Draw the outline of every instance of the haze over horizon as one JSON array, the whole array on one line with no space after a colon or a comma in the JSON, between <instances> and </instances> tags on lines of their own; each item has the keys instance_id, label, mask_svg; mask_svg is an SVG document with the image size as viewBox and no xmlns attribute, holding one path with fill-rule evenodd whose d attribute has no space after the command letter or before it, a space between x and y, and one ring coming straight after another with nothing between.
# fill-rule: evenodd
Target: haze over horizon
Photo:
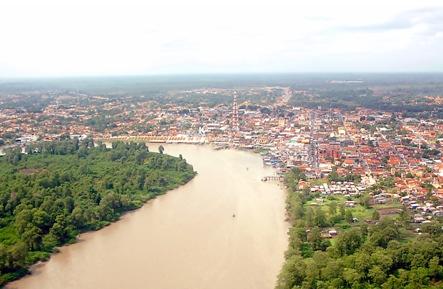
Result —
<instances>
[{"instance_id":1,"label":"haze over horizon","mask_svg":"<svg viewBox=\"0 0 443 289\"><path fill-rule=\"evenodd\" d=\"M182 1L174 0L164 1L160 4L150 4L135 0L91 1L78 1L74 4L68 4L64 1L44 0L37 5L31 1L6 1L0 3L0 31L3 40L0 49L0 77L46 77L183 74L246 73L408 72L443 72L443 58L439 57L443 48L443 4L437 0L415 1L361 1L357 3L347 0L331 1L317 0L302 4L284 0L271 1L214 1L210 4L200 0Z\"/></svg>"}]
</instances>

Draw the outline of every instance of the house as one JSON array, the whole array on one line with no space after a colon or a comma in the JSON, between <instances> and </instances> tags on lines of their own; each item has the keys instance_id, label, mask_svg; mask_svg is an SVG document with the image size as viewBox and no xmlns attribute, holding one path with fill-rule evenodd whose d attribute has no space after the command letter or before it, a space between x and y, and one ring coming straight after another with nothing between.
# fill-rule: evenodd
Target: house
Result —
<instances>
[{"instance_id":1,"label":"house","mask_svg":"<svg viewBox=\"0 0 443 289\"><path fill-rule=\"evenodd\" d=\"M356 202L354 201L345 201L345 206L347 207L351 207L352 208L356 206Z\"/></svg>"},{"instance_id":2,"label":"house","mask_svg":"<svg viewBox=\"0 0 443 289\"><path fill-rule=\"evenodd\" d=\"M418 214L414 216L414 223L423 223L425 220L425 218L421 215Z\"/></svg>"}]
</instances>

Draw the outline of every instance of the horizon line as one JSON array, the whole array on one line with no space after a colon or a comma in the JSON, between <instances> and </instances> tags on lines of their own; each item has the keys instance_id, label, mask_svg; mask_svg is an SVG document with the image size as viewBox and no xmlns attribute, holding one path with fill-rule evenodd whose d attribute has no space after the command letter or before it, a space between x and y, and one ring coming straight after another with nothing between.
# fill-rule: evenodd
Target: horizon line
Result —
<instances>
[{"instance_id":1,"label":"horizon line","mask_svg":"<svg viewBox=\"0 0 443 289\"><path fill-rule=\"evenodd\" d=\"M319 71L313 72L303 72L299 71L289 72L201 72L179 73L163 73L151 74L147 73L133 74L104 74L66 75L56 75L38 76L34 75L20 76L0 76L0 80L27 80L50 79L67 79L90 78L109 78L132 77L175 77L198 76L244 76L277 75L325 75L329 74L336 75L384 75L382 74L391 75L410 75L439 74L443 74L443 70L441 71L337 71L323 72Z\"/></svg>"}]
</instances>

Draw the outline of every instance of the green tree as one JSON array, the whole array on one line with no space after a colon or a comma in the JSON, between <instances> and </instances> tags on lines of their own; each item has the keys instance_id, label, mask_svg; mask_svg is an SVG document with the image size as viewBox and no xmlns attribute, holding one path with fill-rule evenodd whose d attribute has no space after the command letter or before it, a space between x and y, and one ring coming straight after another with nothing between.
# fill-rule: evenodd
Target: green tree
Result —
<instances>
[{"instance_id":1,"label":"green tree","mask_svg":"<svg viewBox=\"0 0 443 289\"><path fill-rule=\"evenodd\" d=\"M340 217L341 216L343 218L345 218L345 212L346 214L345 206L342 202L339 206Z\"/></svg>"},{"instance_id":2,"label":"green tree","mask_svg":"<svg viewBox=\"0 0 443 289\"><path fill-rule=\"evenodd\" d=\"M381 285L385 282L386 278L387 277L385 272L378 266L373 266L369 271L369 276L375 284L380 285Z\"/></svg>"},{"instance_id":3,"label":"green tree","mask_svg":"<svg viewBox=\"0 0 443 289\"><path fill-rule=\"evenodd\" d=\"M329 210L329 214L332 216L336 214L337 208L337 203L336 201L332 201L328 204Z\"/></svg>"},{"instance_id":4,"label":"green tree","mask_svg":"<svg viewBox=\"0 0 443 289\"><path fill-rule=\"evenodd\" d=\"M372 214L372 220L375 220L376 221L380 219L380 215L377 209L375 209Z\"/></svg>"},{"instance_id":5,"label":"green tree","mask_svg":"<svg viewBox=\"0 0 443 289\"><path fill-rule=\"evenodd\" d=\"M349 255L355 252L361 246L362 242L362 238L359 230L357 229L353 229L351 230L343 233L337 237L334 247L335 247L341 256L345 255Z\"/></svg>"},{"instance_id":6,"label":"green tree","mask_svg":"<svg viewBox=\"0 0 443 289\"><path fill-rule=\"evenodd\" d=\"M279 275L276 288L279 289L289 289L296 288L301 285L306 275L306 267L301 256L293 255L286 261Z\"/></svg>"},{"instance_id":7,"label":"green tree","mask_svg":"<svg viewBox=\"0 0 443 289\"><path fill-rule=\"evenodd\" d=\"M318 227L313 227L307 235L307 240L310 242L313 249L314 250L321 250L322 248L321 244L322 244L321 232L320 231Z\"/></svg>"},{"instance_id":8,"label":"green tree","mask_svg":"<svg viewBox=\"0 0 443 289\"><path fill-rule=\"evenodd\" d=\"M347 211L346 209L345 218L348 223L352 223L354 218L351 210L349 208Z\"/></svg>"},{"instance_id":9,"label":"green tree","mask_svg":"<svg viewBox=\"0 0 443 289\"><path fill-rule=\"evenodd\" d=\"M362 276L357 270L350 268L345 268L343 272L343 277L346 282L351 286L354 284L358 284L362 278Z\"/></svg>"},{"instance_id":10,"label":"green tree","mask_svg":"<svg viewBox=\"0 0 443 289\"><path fill-rule=\"evenodd\" d=\"M315 214L314 221L315 225L319 226L320 227L324 227L328 226L327 219L325 214L321 206L317 206L315 210Z\"/></svg>"},{"instance_id":11,"label":"green tree","mask_svg":"<svg viewBox=\"0 0 443 289\"><path fill-rule=\"evenodd\" d=\"M312 227L314 224L314 212L312 208L310 207L309 206L306 210L305 214L305 218L306 224L308 227Z\"/></svg>"},{"instance_id":12,"label":"green tree","mask_svg":"<svg viewBox=\"0 0 443 289\"><path fill-rule=\"evenodd\" d=\"M28 224L28 225L21 235L22 240L23 240L29 249L36 250L40 248L40 246L42 239L42 231L37 227L31 224Z\"/></svg>"},{"instance_id":13,"label":"green tree","mask_svg":"<svg viewBox=\"0 0 443 289\"><path fill-rule=\"evenodd\" d=\"M366 208L370 208L370 196L368 194L364 194L360 197L359 202L360 200L360 205L361 205Z\"/></svg>"}]
</instances>

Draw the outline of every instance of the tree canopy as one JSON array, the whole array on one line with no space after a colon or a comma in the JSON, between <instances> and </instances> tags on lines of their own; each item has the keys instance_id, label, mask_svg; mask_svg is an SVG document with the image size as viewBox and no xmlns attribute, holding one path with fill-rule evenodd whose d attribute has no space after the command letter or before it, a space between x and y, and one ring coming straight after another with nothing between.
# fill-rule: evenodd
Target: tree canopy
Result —
<instances>
[{"instance_id":1,"label":"tree canopy","mask_svg":"<svg viewBox=\"0 0 443 289\"><path fill-rule=\"evenodd\" d=\"M406 233L405 225L401 218L395 219L384 218L374 225L353 226L346 230L339 232L337 237L330 239L326 236L322 235L320 229L328 226L322 212L318 207L314 209L306 204L314 197L306 190L300 191L297 185L300 179L304 177L299 170L295 169L288 173L285 181L288 189L288 212L292 225L289 231L289 248L286 254L286 260L278 278L276 289L327 289L356 288L360 289L433 288L443 288L443 243L442 224L441 220L436 220L422 227L423 234L414 236ZM331 215L336 214L337 206L336 202L331 202L327 208ZM346 216L351 212L341 207L342 215ZM378 220L380 215L372 217Z\"/></svg>"},{"instance_id":2,"label":"tree canopy","mask_svg":"<svg viewBox=\"0 0 443 289\"><path fill-rule=\"evenodd\" d=\"M53 142L44 142L26 147L27 154L22 154L20 149L10 149L0 161L0 285L27 273L26 268L37 261L47 258L55 247L74 240L80 232L98 229L117 219L123 212L140 207L145 201L187 182L196 174L183 157L177 158L163 154L150 152L144 143L126 143L120 142L112 143L112 150L101 144L95 145L92 139L86 139L82 141L65 139Z\"/></svg>"}]
</instances>

